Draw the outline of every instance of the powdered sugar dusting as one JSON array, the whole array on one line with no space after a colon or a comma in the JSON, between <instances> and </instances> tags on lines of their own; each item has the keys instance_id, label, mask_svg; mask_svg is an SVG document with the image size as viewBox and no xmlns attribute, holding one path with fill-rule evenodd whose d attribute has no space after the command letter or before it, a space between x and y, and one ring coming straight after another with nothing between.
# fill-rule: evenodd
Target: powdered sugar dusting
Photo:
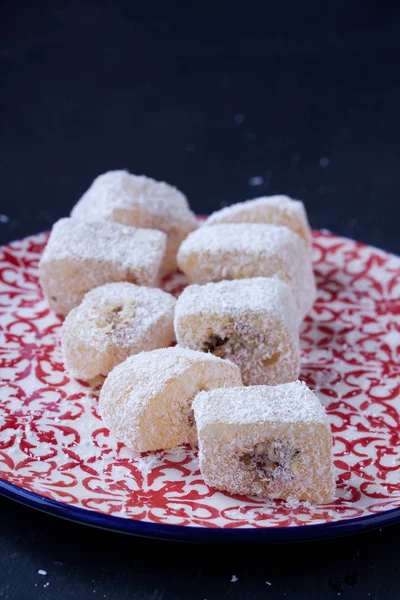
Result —
<instances>
[{"instance_id":1,"label":"powdered sugar dusting","mask_svg":"<svg viewBox=\"0 0 400 600\"><path fill-rule=\"evenodd\" d=\"M224 280L217 283L211 282L201 286L196 284L190 285L185 288L178 300L175 313L175 322L184 316L208 313L228 313L234 317L250 311L259 312L272 311L288 322L293 330L297 330L298 319L295 310L287 313L287 305L282 300L284 296L291 295L290 287L278 278L256 277L255 278L236 280Z\"/></svg>"},{"instance_id":2,"label":"powdered sugar dusting","mask_svg":"<svg viewBox=\"0 0 400 600\"><path fill-rule=\"evenodd\" d=\"M317 423L328 425L328 420L324 408L315 394L301 380L276 386L252 386L240 388L234 388L218 389L207 392L199 392L193 404L197 425L199 430L215 420L219 422L247 424L274 421L289 423Z\"/></svg>"},{"instance_id":3,"label":"powdered sugar dusting","mask_svg":"<svg viewBox=\"0 0 400 600\"><path fill-rule=\"evenodd\" d=\"M225 252L231 250L240 250L246 254L250 252L258 254L268 252L273 252L281 249L284 242L293 239L293 235L288 229L268 224L252 224L236 223L234 224L221 224L214 227L203 227L196 231L190 234L181 247L179 255L183 257L189 252L195 252L200 253L208 250L211 252Z\"/></svg>"},{"instance_id":4,"label":"powdered sugar dusting","mask_svg":"<svg viewBox=\"0 0 400 600\"><path fill-rule=\"evenodd\" d=\"M232 205L224 208L211 214L204 225L213 225L225 223L241 223L245 222L254 223L268 223L286 226L300 235L309 246L311 242L311 233L304 205L301 201L292 199L284 195L276 195L272 196L265 196Z\"/></svg>"},{"instance_id":5,"label":"powdered sugar dusting","mask_svg":"<svg viewBox=\"0 0 400 600\"><path fill-rule=\"evenodd\" d=\"M223 222L227 222L224 217L233 217L242 213L244 208L250 209L259 206L283 207L294 214L299 213L299 207L305 207L301 201L291 199L291 198L285 195L274 195L272 196L264 196L237 203L214 212L210 215L205 224L210 225Z\"/></svg>"},{"instance_id":6,"label":"powdered sugar dusting","mask_svg":"<svg viewBox=\"0 0 400 600\"><path fill-rule=\"evenodd\" d=\"M54 224L49 241L42 256L41 265L52 260L73 259L89 259L106 260L128 266L133 264L144 265L151 265L156 257L160 257L165 246L165 236L161 231L128 227L116 223L106 222L92 222L80 221L68 218L62 218Z\"/></svg>"}]
</instances>

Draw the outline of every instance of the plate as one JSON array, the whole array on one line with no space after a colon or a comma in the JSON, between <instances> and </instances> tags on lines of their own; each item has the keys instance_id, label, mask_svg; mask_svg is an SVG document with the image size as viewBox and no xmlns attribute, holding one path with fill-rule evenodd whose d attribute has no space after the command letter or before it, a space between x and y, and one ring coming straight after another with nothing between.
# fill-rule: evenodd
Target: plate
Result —
<instances>
[{"instance_id":1,"label":"plate","mask_svg":"<svg viewBox=\"0 0 400 600\"><path fill-rule=\"evenodd\" d=\"M116 441L101 421L97 410L100 382L91 388L86 382L70 379L63 366L59 331L62 320L48 309L38 281L38 262L49 234L43 233L3 246L0 253L0 492L39 509L88 524L135 534L191 540L292 540L346 533L391 522L400 519L400 360L400 259L380 250L324 232L313 232L313 258L318 287L317 300L301 331L302 357L301 377L315 391L327 409L334 437L334 460L337 473L337 497L331 504L314 506L307 503L269 502L252 497L234 496L216 491L206 486L199 472L196 448L184 447L171 451L140 455L134 453ZM177 273L164 278L161 286L177 296L185 284L184 275Z\"/></svg>"}]
</instances>

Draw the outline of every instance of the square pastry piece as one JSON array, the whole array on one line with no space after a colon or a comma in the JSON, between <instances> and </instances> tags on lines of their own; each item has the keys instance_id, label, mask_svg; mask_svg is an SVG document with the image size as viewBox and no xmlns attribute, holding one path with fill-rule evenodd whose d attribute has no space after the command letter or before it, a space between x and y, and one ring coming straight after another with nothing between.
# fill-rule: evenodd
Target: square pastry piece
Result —
<instances>
[{"instance_id":1,"label":"square pastry piece","mask_svg":"<svg viewBox=\"0 0 400 600\"><path fill-rule=\"evenodd\" d=\"M303 202L292 199L284 195L274 195L276 196L262 197L235 204L224 208L211 214L204 225L213 225L227 223L267 223L286 226L300 236L303 240L308 248L311 246L311 233L305 208Z\"/></svg>"},{"instance_id":2,"label":"square pastry piece","mask_svg":"<svg viewBox=\"0 0 400 600\"><path fill-rule=\"evenodd\" d=\"M100 374L107 375L115 366L134 354L141 352L169 346L174 339L173 320L176 301L174 297L158 289L140 286L125 282L117 282L103 285L88 292L79 306L71 310L64 321L61 332L62 343L66 367L72 376L83 379L90 379Z\"/></svg>"},{"instance_id":3,"label":"square pastry piece","mask_svg":"<svg viewBox=\"0 0 400 600\"><path fill-rule=\"evenodd\" d=\"M85 293L93 288L112 281L122 281L151 286L155 284L166 247L166 235L159 231L126 227L115 223L101 222L86 222L68 218L64 218L55 223L52 229L49 240L39 263L39 274L43 290L51 309L64 316L81 302Z\"/></svg>"},{"instance_id":4,"label":"square pastry piece","mask_svg":"<svg viewBox=\"0 0 400 600\"><path fill-rule=\"evenodd\" d=\"M316 291L309 251L300 237L286 227L264 224L240 223L242 224L223 224L210 227L202 227L188 236L181 246L178 255L179 266L187 275L191 283L203 284L216 281L259 277L278 277L291 285L298 306L301 320L311 308L315 299Z\"/></svg>"},{"instance_id":5,"label":"square pastry piece","mask_svg":"<svg viewBox=\"0 0 400 600\"><path fill-rule=\"evenodd\" d=\"M134 450L141 452L172 448L187 443L197 443L197 436L192 407L193 400L200 390L208 390L218 387L241 386L240 370L233 364L213 356L176 347L144 352L129 358L118 366L108 375L100 394L100 413L104 422L117 439Z\"/></svg>"},{"instance_id":6,"label":"square pastry piece","mask_svg":"<svg viewBox=\"0 0 400 600\"><path fill-rule=\"evenodd\" d=\"M172 270L177 268L176 255L180 244L198 225L195 215L190 209L187 199L178 189L164 182L159 182L145 176L137 176L123 170L118 170L105 173L97 177L89 188L72 210L71 217L87 220L100 220L113 221L124 225L161 230L168 236L167 248L163 263L163 270Z\"/></svg>"},{"instance_id":7,"label":"square pastry piece","mask_svg":"<svg viewBox=\"0 0 400 600\"><path fill-rule=\"evenodd\" d=\"M199 452L200 468L205 481L208 485L233 494L254 495L272 499L287 499L291 498L318 503L330 502L333 498L335 488L332 453L332 437L324 408L315 394L302 383L298 381L274 387L260 386L241 388L222 389L199 393L193 404L199 440Z\"/></svg>"},{"instance_id":8,"label":"square pastry piece","mask_svg":"<svg viewBox=\"0 0 400 600\"><path fill-rule=\"evenodd\" d=\"M244 385L268 384L273 385L295 380L299 373L299 348L298 311L290 286L277 278L254 278L188 286L177 301L174 324L177 340L180 345L191 349L210 353L232 361L241 369Z\"/></svg>"}]
</instances>

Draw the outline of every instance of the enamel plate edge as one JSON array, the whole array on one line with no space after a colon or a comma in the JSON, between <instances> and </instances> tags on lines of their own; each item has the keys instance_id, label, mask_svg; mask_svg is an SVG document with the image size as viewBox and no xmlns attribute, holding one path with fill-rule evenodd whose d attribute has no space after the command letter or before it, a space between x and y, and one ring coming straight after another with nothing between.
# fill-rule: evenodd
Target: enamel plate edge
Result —
<instances>
[{"instance_id":1,"label":"enamel plate edge","mask_svg":"<svg viewBox=\"0 0 400 600\"><path fill-rule=\"evenodd\" d=\"M184 526L190 537L190 529L200 528L216 537L220 529L237 531L237 538L253 530L262 530L268 540L268 532L297 532L293 537L308 537L309 525L318 525L322 536L332 525L377 522L373 517L400 515L400 365L400 259L383 251L327 233L314 232L313 247L314 267L318 288L317 301L302 327L302 379L315 390L328 412L334 437L334 457L337 474L337 498L329 505L312 506L307 503L270 502L216 492L204 484L198 466L196 449L186 448L138 456L116 441L102 423L97 412L97 401L100 384L92 389L84 382L70 379L64 370L59 335L61 320L48 309L39 284L37 266L48 235L38 234L2 247L0 253L0 475L4 493L25 501L48 510L75 518L90 523L125 530L121 523L140 525L135 532L157 536L165 526ZM163 279L163 289L178 295L186 283L182 275L174 274ZM169 537L182 537L177 532L181 527L170 527ZM34 493L41 497L35 504Z\"/></svg>"}]
</instances>

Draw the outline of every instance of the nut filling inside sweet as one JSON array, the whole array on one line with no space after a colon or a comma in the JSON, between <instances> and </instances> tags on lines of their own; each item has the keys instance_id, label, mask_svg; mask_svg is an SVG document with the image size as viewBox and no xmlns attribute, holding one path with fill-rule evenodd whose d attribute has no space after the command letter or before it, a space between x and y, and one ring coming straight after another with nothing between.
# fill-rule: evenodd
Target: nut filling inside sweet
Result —
<instances>
[{"instance_id":1,"label":"nut filling inside sweet","mask_svg":"<svg viewBox=\"0 0 400 600\"><path fill-rule=\"evenodd\" d=\"M209 352L216 356L222 358L225 354L225 347L229 340L229 337L222 338L216 335L212 335L204 342L202 350L205 352Z\"/></svg>"},{"instance_id":2,"label":"nut filling inside sweet","mask_svg":"<svg viewBox=\"0 0 400 600\"><path fill-rule=\"evenodd\" d=\"M256 330L243 324L235 323L227 332L220 335L209 332L209 335L202 345L201 350L204 352L209 352L218 357L238 361L242 369L246 369L250 364L260 364L264 367L275 365L281 358L281 352L275 350L270 342L269 336L265 333Z\"/></svg>"},{"instance_id":3,"label":"nut filling inside sweet","mask_svg":"<svg viewBox=\"0 0 400 600\"><path fill-rule=\"evenodd\" d=\"M274 442L272 443L266 442L255 445L252 451L247 452L241 455L239 459L244 470L249 471L254 471L257 478L261 480L271 480L279 478L284 479L293 479L298 472L300 451L289 444L282 442Z\"/></svg>"},{"instance_id":4,"label":"nut filling inside sweet","mask_svg":"<svg viewBox=\"0 0 400 600\"><path fill-rule=\"evenodd\" d=\"M269 358L262 360L263 367L264 366L268 366L277 363L280 358L281 354L278 352L274 352Z\"/></svg>"},{"instance_id":5,"label":"nut filling inside sweet","mask_svg":"<svg viewBox=\"0 0 400 600\"><path fill-rule=\"evenodd\" d=\"M136 314L135 304L135 300L131 298L124 298L114 304L109 304L102 306L99 310L99 314L96 321L96 325L107 333L121 325L130 323L134 318Z\"/></svg>"}]
</instances>

